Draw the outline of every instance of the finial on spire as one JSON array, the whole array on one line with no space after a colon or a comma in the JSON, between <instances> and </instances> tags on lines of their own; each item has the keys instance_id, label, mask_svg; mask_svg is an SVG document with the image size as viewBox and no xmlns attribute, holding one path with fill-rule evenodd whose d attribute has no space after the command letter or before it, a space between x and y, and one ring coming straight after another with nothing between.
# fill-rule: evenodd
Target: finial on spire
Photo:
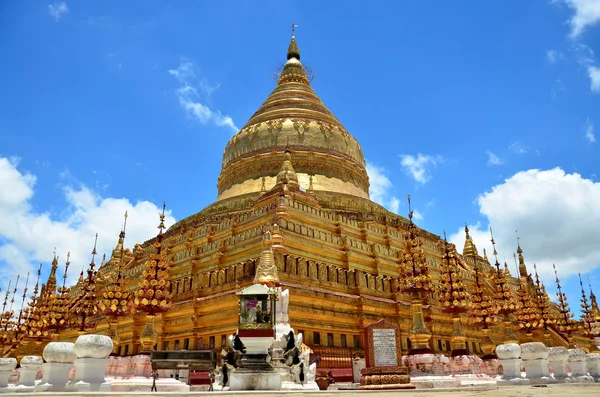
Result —
<instances>
[{"instance_id":1,"label":"finial on spire","mask_svg":"<svg viewBox=\"0 0 600 397\"><path fill-rule=\"evenodd\" d=\"M126 211L124 215L124 221L122 230L119 236L119 239L124 239L126 235L126 225L128 216L128 212Z\"/></svg>"},{"instance_id":2,"label":"finial on spire","mask_svg":"<svg viewBox=\"0 0 600 397\"><path fill-rule=\"evenodd\" d=\"M493 234L492 228L490 227L491 240L490 240L493 246L493 254L495 258L495 266L496 266L498 273L500 270L500 265L497 257L498 253L495 246L495 240Z\"/></svg>"},{"instance_id":3,"label":"finial on spire","mask_svg":"<svg viewBox=\"0 0 600 397\"><path fill-rule=\"evenodd\" d=\"M411 208L411 198L409 194L408 197L408 202L409 212L408 216L411 224L412 224L413 214L413 212Z\"/></svg>"},{"instance_id":4,"label":"finial on spire","mask_svg":"<svg viewBox=\"0 0 600 397\"><path fill-rule=\"evenodd\" d=\"M93 250L91 253L92 257L92 264L94 261L95 256L97 253L97 249L96 251L98 237L98 233L96 233L95 236L95 240Z\"/></svg>"},{"instance_id":5,"label":"finial on spire","mask_svg":"<svg viewBox=\"0 0 600 397\"><path fill-rule=\"evenodd\" d=\"M299 26L293 23L292 24L292 34L291 41L288 48L287 57L288 60L292 58L300 59L300 53L297 44L295 40L294 31Z\"/></svg>"},{"instance_id":6,"label":"finial on spire","mask_svg":"<svg viewBox=\"0 0 600 397\"><path fill-rule=\"evenodd\" d=\"M159 215L160 219L160 223L158 227L158 228L160 231L159 235L160 234L162 234L163 230L164 228L165 230L165 225L164 223L166 206L166 202L163 202L162 214L161 212Z\"/></svg>"},{"instance_id":7,"label":"finial on spire","mask_svg":"<svg viewBox=\"0 0 600 397\"><path fill-rule=\"evenodd\" d=\"M515 230L515 232L517 235L517 242L518 244L517 253L522 254L523 252L520 246L520 237L518 235L518 230Z\"/></svg>"}]
</instances>

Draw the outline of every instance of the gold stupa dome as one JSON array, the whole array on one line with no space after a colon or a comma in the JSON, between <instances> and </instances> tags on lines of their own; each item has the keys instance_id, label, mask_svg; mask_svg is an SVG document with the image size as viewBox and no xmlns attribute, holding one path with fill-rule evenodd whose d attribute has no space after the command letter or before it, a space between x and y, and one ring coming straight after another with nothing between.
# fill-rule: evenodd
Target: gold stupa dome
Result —
<instances>
[{"instance_id":1,"label":"gold stupa dome","mask_svg":"<svg viewBox=\"0 0 600 397\"><path fill-rule=\"evenodd\" d=\"M259 192L264 188L268 190L277 183L277 176L281 169L286 150L292 153L293 165L301 188L308 189L312 178L312 189L348 194L368 199L369 182L365 167L365 162L361 147L354 137L348 133L342 124L324 104L311 87L309 78L300 60L300 52L293 34L287 53L287 60L279 77L277 85L265 101L236 135L227 143L223 156L222 168L218 181L218 200Z\"/></svg>"}]
</instances>

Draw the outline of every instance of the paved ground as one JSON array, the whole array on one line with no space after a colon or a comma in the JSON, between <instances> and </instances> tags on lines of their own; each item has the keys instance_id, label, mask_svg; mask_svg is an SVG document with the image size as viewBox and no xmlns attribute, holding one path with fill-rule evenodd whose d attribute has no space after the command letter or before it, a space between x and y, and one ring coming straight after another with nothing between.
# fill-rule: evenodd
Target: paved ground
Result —
<instances>
[{"instance_id":1,"label":"paved ground","mask_svg":"<svg viewBox=\"0 0 600 397\"><path fill-rule=\"evenodd\" d=\"M207 397L217 395L222 397L235 396L266 396L273 397L277 396L294 397L308 396L315 397L354 397L365 395L370 395L378 397L406 397L410 396L423 397L474 397L478 396L493 397L545 397L549 396L562 397L600 397L600 383L596 384L557 384L544 387L522 386L496 387L466 387L454 389L450 389L399 391L347 391L343 390L337 391L291 392L268 392L264 391L250 392L196 392L183 394L179 393L150 393L146 392L126 393L53 393L29 394L34 396L47 397L114 397L118 395L142 397L203 396ZM5 396L23 396L23 393L14 394L1 394Z\"/></svg>"}]
</instances>

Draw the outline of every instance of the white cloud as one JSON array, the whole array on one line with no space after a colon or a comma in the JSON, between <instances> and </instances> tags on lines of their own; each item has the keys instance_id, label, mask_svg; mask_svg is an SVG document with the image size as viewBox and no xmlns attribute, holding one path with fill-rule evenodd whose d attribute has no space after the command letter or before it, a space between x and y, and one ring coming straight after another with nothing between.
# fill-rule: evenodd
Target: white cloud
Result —
<instances>
[{"instance_id":1,"label":"white cloud","mask_svg":"<svg viewBox=\"0 0 600 397\"><path fill-rule=\"evenodd\" d=\"M553 64L560 60L564 60L565 58L564 54L561 52L554 50L550 50L546 51L546 57L547 61L551 64Z\"/></svg>"},{"instance_id":2,"label":"white cloud","mask_svg":"<svg viewBox=\"0 0 600 397\"><path fill-rule=\"evenodd\" d=\"M413 216L416 222L417 221L423 220L423 216L418 210L414 209L413 212Z\"/></svg>"},{"instance_id":3,"label":"white cloud","mask_svg":"<svg viewBox=\"0 0 600 397\"><path fill-rule=\"evenodd\" d=\"M56 3L48 5L48 10L50 15L58 22L62 16L68 12L68 8L65 2L59 2L61 3Z\"/></svg>"},{"instance_id":4,"label":"white cloud","mask_svg":"<svg viewBox=\"0 0 600 397\"><path fill-rule=\"evenodd\" d=\"M207 124L211 123L217 126L229 128L234 134L239 130L230 116L224 115L218 110L213 110L207 105L201 102L201 96L197 89L191 85L196 78L195 68L192 62L182 62L177 69L169 69L168 73L177 79L180 85L176 92L180 105L186 112L190 116L202 124ZM219 88L218 84L211 86L204 79L197 83L205 97L209 98L215 90Z\"/></svg>"},{"instance_id":5,"label":"white cloud","mask_svg":"<svg viewBox=\"0 0 600 397\"><path fill-rule=\"evenodd\" d=\"M590 143L594 143L596 140L594 133L594 126L590 121L589 119L588 119L584 128L585 134L585 139L587 139Z\"/></svg>"},{"instance_id":6,"label":"white cloud","mask_svg":"<svg viewBox=\"0 0 600 397\"><path fill-rule=\"evenodd\" d=\"M600 0L563 0L567 5L574 10L575 13L569 21L571 28L571 32L570 34L571 38L576 38L580 36L584 30L600 22Z\"/></svg>"},{"instance_id":7,"label":"white cloud","mask_svg":"<svg viewBox=\"0 0 600 397\"><path fill-rule=\"evenodd\" d=\"M597 243L600 239L600 183L587 179L576 173L567 174L560 168L542 171L535 169L520 172L479 196L477 200L481 212L487 219L490 224L483 226L479 225L469 226L471 235L475 242L480 253L486 248L490 261L492 261L489 225L493 227L500 262L507 260L510 270L514 269L513 254L517 249L516 230L521 239L521 244L529 271L533 272L533 263L537 264L541 276L548 281L553 280L552 264L555 263L560 270L561 277L588 272L600 266L600 247ZM464 245L464 232L462 227L455 233L449 239L460 247Z\"/></svg>"},{"instance_id":8,"label":"white cloud","mask_svg":"<svg viewBox=\"0 0 600 397\"><path fill-rule=\"evenodd\" d=\"M101 256L96 258L96 264L100 263L102 253L107 253L108 258L116 244L123 221L123 214L128 210L128 216L126 246L130 248L136 243L142 243L157 234L159 208L153 203L146 201L131 202L125 198L104 198L85 186L75 187L66 185L62 191L68 207L58 218L46 212L37 212L30 203L35 193L36 176L18 170L18 163L4 158L0 159L0 220L0 286L4 286L19 273L23 276L29 271L34 272L40 262L44 263L44 273L47 275L55 246L62 270L67 254L70 250L72 266L69 271L68 283L74 283L81 269L90 262L95 233L99 233L98 250ZM165 224L174 224L174 219L168 212Z\"/></svg>"},{"instance_id":9,"label":"white cloud","mask_svg":"<svg viewBox=\"0 0 600 397\"><path fill-rule=\"evenodd\" d=\"M486 151L488 158L487 165L490 166L495 166L503 164L502 160L496 155L490 151Z\"/></svg>"},{"instance_id":10,"label":"white cloud","mask_svg":"<svg viewBox=\"0 0 600 397\"><path fill-rule=\"evenodd\" d=\"M518 141L516 141L509 145L509 149L518 154L525 154L527 151L523 145Z\"/></svg>"},{"instance_id":11,"label":"white cloud","mask_svg":"<svg viewBox=\"0 0 600 397\"><path fill-rule=\"evenodd\" d=\"M591 64L588 68L588 74L591 82L590 87L591 91L598 93L600 93L600 68L592 65Z\"/></svg>"},{"instance_id":12,"label":"white cloud","mask_svg":"<svg viewBox=\"0 0 600 397\"><path fill-rule=\"evenodd\" d=\"M371 200L385 207L389 210L395 213L399 212L400 200L392 194L393 184L385 174L385 169L381 167L376 166L367 161L366 168L370 184L369 193Z\"/></svg>"},{"instance_id":13,"label":"white cloud","mask_svg":"<svg viewBox=\"0 0 600 397\"><path fill-rule=\"evenodd\" d=\"M424 184L431 179L431 169L436 167L440 163L444 161L444 157L437 155L439 156L424 155L419 152L416 156L410 155L401 155L401 165L404 172L413 178L418 183Z\"/></svg>"}]
</instances>

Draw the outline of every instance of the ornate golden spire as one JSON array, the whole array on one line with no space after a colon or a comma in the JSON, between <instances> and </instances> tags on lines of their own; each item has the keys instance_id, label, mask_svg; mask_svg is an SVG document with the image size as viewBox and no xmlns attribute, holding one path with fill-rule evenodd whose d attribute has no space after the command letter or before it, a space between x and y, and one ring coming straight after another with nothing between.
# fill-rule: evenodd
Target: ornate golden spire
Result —
<instances>
[{"instance_id":1,"label":"ornate golden spire","mask_svg":"<svg viewBox=\"0 0 600 397\"><path fill-rule=\"evenodd\" d=\"M581 307L580 326L581 332L584 336L588 337L593 340L598 334L598 330L594 326L595 320L593 317L592 308L588 301L582 282L580 273L578 273L581 289ZM595 345L595 343L592 344Z\"/></svg>"},{"instance_id":2,"label":"ornate golden spire","mask_svg":"<svg viewBox=\"0 0 600 397\"><path fill-rule=\"evenodd\" d=\"M300 52L297 45L295 38L294 33L292 33L291 41L288 47L287 55L287 59L289 60L293 58L300 60Z\"/></svg>"},{"instance_id":3,"label":"ornate golden spire","mask_svg":"<svg viewBox=\"0 0 600 397\"><path fill-rule=\"evenodd\" d=\"M56 273L58 266L58 258L56 255L56 247L54 251L54 256L52 261L52 265L50 273L46 283L42 288L42 293L45 293L45 291L55 291L56 289L57 284Z\"/></svg>"},{"instance_id":4,"label":"ornate golden spire","mask_svg":"<svg viewBox=\"0 0 600 397\"><path fill-rule=\"evenodd\" d=\"M496 315L499 309L498 307L490 296L486 295L486 288L484 288L485 282L485 277L482 272L480 263L476 263L474 270L474 287L471 293L472 310L469 314L475 319L475 323L481 325L486 329L497 322L497 318Z\"/></svg>"},{"instance_id":5,"label":"ornate golden spire","mask_svg":"<svg viewBox=\"0 0 600 397\"><path fill-rule=\"evenodd\" d=\"M433 289L431 276L428 272L428 266L424 252L422 247L423 243L419 237L420 231L417 226L413 223L413 212L410 206L410 196L408 196L409 210L409 223L407 230L404 234L404 253L401 259L401 265L399 270L400 276L401 288L405 293L418 292L423 295L430 293Z\"/></svg>"},{"instance_id":6,"label":"ornate golden spire","mask_svg":"<svg viewBox=\"0 0 600 397\"><path fill-rule=\"evenodd\" d=\"M123 259L124 251L124 240L126 236L126 226L128 215L127 210L124 215L124 221L123 226L119 234L118 242L112 252L111 259L110 257L109 263L115 264L119 262Z\"/></svg>"},{"instance_id":7,"label":"ornate golden spire","mask_svg":"<svg viewBox=\"0 0 600 397\"><path fill-rule=\"evenodd\" d=\"M517 237L518 246L517 251L518 256L519 260L519 273L521 277L526 277L529 275L528 274L525 262L524 263L523 251L520 245L519 237Z\"/></svg>"},{"instance_id":8,"label":"ornate golden spire","mask_svg":"<svg viewBox=\"0 0 600 397\"><path fill-rule=\"evenodd\" d=\"M169 270L170 264L166 253L163 249L163 235L165 215L166 203L164 203L162 213L159 214L160 217L159 232L152 246L156 249L156 253L151 253L149 258L146 262L146 268L143 273L143 278L136 293L134 304L137 309L146 312L149 316L154 316L159 313L166 312L171 307L172 301L172 296L169 290L170 284L169 277L170 279Z\"/></svg>"},{"instance_id":9,"label":"ornate golden spire","mask_svg":"<svg viewBox=\"0 0 600 397\"><path fill-rule=\"evenodd\" d=\"M47 291L49 304L49 308L47 328L57 333L70 325L71 316L70 301L70 289L66 287L66 280L70 263L70 252L68 252L64 270L62 286L55 290L49 289Z\"/></svg>"},{"instance_id":10,"label":"ornate golden spire","mask_svg":"<svg viewBox=\"0 0 600 397\"><path fill-rule=\"evenodd\" d=\"M430 353L429 341L431 334L426 325L423 314L422 307L425 296L429 295L433 290L432 278L428 271L428 267L424 251L422 247L423 243L419 237L420 231L413 222L413 212L411 208L411 200L409 194L408 198L409 212L409 223L407 230L404 234L404 246L399 261L398 278L400 291L411 294L412 327L409 332L409 338L413 347L408 354L413 354Z\"/></svg>"},{"instance_id":11,"label":"ornate golden spire","mask_svg":"<svg viewBox=\"0 0 600 397\"><path fill-rule=\"evenodd\" d=\"M282 164L281 169L276 178L276 183L273 189L282 189L285 191L295 191L299 190L299 185L297 176L292 164L291 151L286 147L284 154L284 160Z\"/></svg>"},{"instance_id":12,"label":"ornate golden spire","mask_svg":"<svg viewBox=\"0 0 600 397\"><path fill-rule=\"evenodd\" d=\"M516 319L519 323L519 328L531 337L534 330L542 327L543 325L542 317L536 299L529 294L527 283L527 279L519 278L519 287L516 293L518 297L519 305L515 313Z\"/></svg>"},{"instance_id":13,"label":"ornate golden spire","mask_svg":"<svg viewBox=\"0 0 600 397\"><path fill-rule=\"evenodd\" d=\"M96 285L95 281L96 271L94 270L95 264L94 260L97 253L96 249L97 243L98 235L96 232L94 247L92 253L91 252L92 258L87 273L88 275L84 282L82 294L78 302L75 312L78 317L79 334L85 332L85 330L90 329L95 327L95 325L89 321L91 317L97 314L98 308L96 300Z\"/></svg>"},{"instance_id":14,"label":"ornate golden spire","mask_svg":"<svg viewBox=\"0 0 600 397\"><path fill-rule=\"evenodd\" d=\"M536 284L535 288L536 296L536 302L541 318L542 323L542 327L546 330L549 325L556 324L556 319L553 314L551 310L550 300L545 288L544 284L540 280L537 270L536 264L534 263L535 276Z\"/></svg>"},{"instance_id":15,"label":"ornate golden spire","mask_svg":"<svg viewBox=\"0 0 600 397\"><path fill-rule=\"evenodd\" d=\"M516 301L514 292L508 283L506 272L500 268L500 264L497 256L498 254L495 245L495 241L492 229L490 226L491 241L493 246L493 252L495 259L495 263L496 271L492 272L493 283L495 287L495 291L494 298L497 305L497 312L503 315L505 328L505 338L504 343L518 343L518 340L514 334L512 328L512 323L510 320L509 316L517 310L519 306L517 301Z\"/></svg>"},{"instance_id":16,"label":"ornate golden spire","mask_svg":"<svg viewBox=\"0 0 600 397\"><path fill-rule=\"evenodd\" d=\"M445 229L444 231L444 252L442 256L442 261L440 265L440 280L442 284L443 303L445 307L444 311L454 313L465 312L469 307L470 295L467 290L460 274L460 269L456 259L456 252L454 244L448 243Z\"/></svg>"},{"instance_id":17,"label":"ornate golden spire","mask_svg":"<svg viewBox=\"0 0 600 397\"><path fill-rule=\"evenodd\" d=\"M217 186L219 195L218 201L250 193L261 194L261 178L266 177L268 187L280 171L281 164L278 158L286 146L294 153L295 171L300 179L308 182L309 176L313 175L313 187L314 191L324 190L368 199L369 182L363 153L361 147L353 136L348 133L341 123L316 94L310 84L310 74L300 61L300 50L293 34L286 55L287 60L283 66L279 75L277 85L268 97L236 135L228 143L223 154L222 167Z\"/></svg>"},{"instance_id":18,"label":"ornate golden spire","mask_svg":"<svg viewBox=\"0 0 600 397\"><path fill-rule=\"evenodd\" d=\"M444 252L442 256L442 261L440 265L440 280L442 284L441 292L443 299L444 311L452 314L454 329L451 335L452 350L451 355L454 356L468 354L465 344L466 337L464 333L461 329L461 324L460 313L467 311L470 306L470 296L460 274L460 270L456 258L456 252L454 244L449 244L444 229Z\"/></svg>"},{"instance_id":19,"label":"ornate golden spire","mask_svg":"<svg viewBox=\"0 0 600 397\"><path fill-rule=\"evenodd\" d=\"M483 251L484 254L483 259L487 262L489 263L489 260L487 255L486 248L484 248Z\"/></svg>"},{"instance_id":20,"label":"ornate golden spire","mask_svg":"<svg viewBox=\"0 0 600 397\"><path fill-rule=\"evenodd\" d=\"M570 346L568 347L572 347L572 339L571 334L576 328L577 322L573 319L574 315L571 311L568 303L566 294L562 292L562 290L558 276L556 266L553 264L554 273L558 291L557 294L559 311L561 314L557 321L557 324L559 331L565 333Z\"/></svg>"},{"instance_id":21,"label":"ornate golden spire","mask_svg":"<svg viewBox=\"0 0 600 397\"><path fill-rule=\"evenodd\" d=\"M478 257L479 255L476 247L469 233L469 229L465 221L465 231L466 237L464 246L463 251L463 256Z\"/></svg>"},{"instance_id":22,"label":"ornate golden spire","mask_svg":"<svg viewBox=\"0 0 600 397\"><path fill-rule=\"evenodd\" d=\"M273 243L271 233L268 229L263 236L262 250L258 266L257 265L254 281L255 283L264 284L270 287L279 285L279 281L278 272L273 253L272 245Z\"/></svg>"}]
</instances>

